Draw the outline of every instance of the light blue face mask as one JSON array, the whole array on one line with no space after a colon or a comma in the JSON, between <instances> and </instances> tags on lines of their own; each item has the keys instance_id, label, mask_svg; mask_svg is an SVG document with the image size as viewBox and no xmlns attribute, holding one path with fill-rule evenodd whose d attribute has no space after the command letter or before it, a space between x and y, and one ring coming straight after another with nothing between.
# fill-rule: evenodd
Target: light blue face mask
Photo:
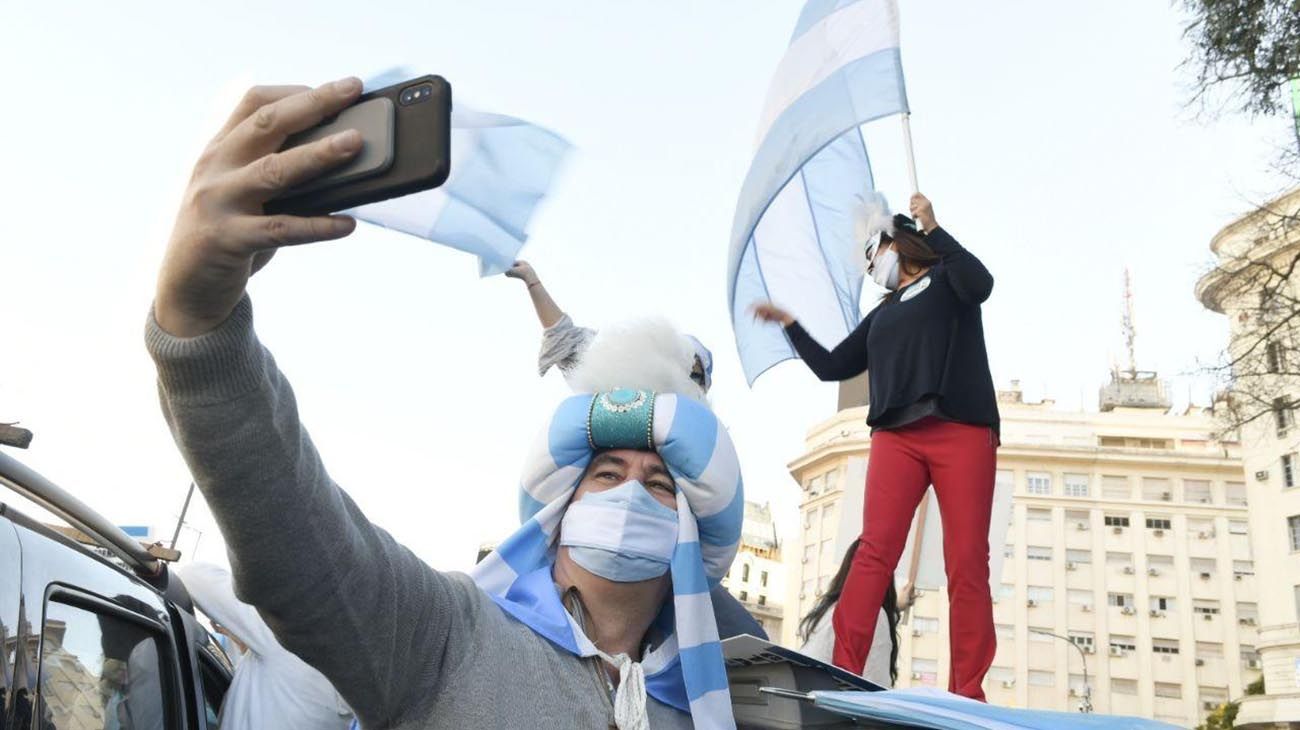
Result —
<instances>
[{"instance_id":1,"label":"light blue face mask","mask_svg":"<svg viewBox=\"0 0 1300 730\"><path fill-rule=\"evenodd\" d=\"M569 505L561 522L560 545L568 549L570 557L581 567L594 574L616 582L644 581L664 575L668 570L677 541L678 513L658 502L639 481L630 481L612 489L585 494L581 499Z\"/></svg>"}]
</instances>

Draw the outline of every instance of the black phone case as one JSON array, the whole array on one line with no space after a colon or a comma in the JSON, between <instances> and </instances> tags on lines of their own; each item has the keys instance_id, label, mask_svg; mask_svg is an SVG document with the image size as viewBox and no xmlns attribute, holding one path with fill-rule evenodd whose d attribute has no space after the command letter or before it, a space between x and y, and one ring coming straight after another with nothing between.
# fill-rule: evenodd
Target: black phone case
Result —
<instances>
[{"instance_id":1,"label":"black phone case","mask_svg":"<svg viewBox=\"0 0 1300 730\"><path fill-rule=\"evenodd\" d=\"M436 75L426 75L362 95L356 104L378 97L389 97L395 107L393 164L386 171L374 176L307 193L280 198L265 203L263 207L265 214L322 215L437 187L447 180L450 169L450 135L451 87L445 79ZM433 83L432 98L416 103L403 104L399 98L402 90L424 83Z\"/></svg>"}]
</instances>

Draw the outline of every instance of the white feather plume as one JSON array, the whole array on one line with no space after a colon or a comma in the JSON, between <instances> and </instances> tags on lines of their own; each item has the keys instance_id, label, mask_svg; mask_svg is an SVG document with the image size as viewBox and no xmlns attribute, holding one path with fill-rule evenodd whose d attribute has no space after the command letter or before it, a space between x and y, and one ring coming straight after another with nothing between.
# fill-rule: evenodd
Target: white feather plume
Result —
<instances>
[{"instance_id":1,"label":"white feather plume","mask_svg":"<svg viewBox=\"0 0 1300 730\"><path fill-rule=\"evenodd\" d=\"M867 263L865 254L867 246L876 242L882 232L890 235L894 233L893 215L884 194L873 190L866 190L863 194L853 212L853 244L850 248L851 260L856 268L863 269Z\"/></svg>"},{"instance_id":2,"label":"white feather plume","mask_svg":"<svg viewBox=\"0 0 1300 730\"><path fill-rule=\"evenodd\" d=\"M650 390L660 393L672 393L705 403L704 391L690 378L696 355L692 343L671 324L663 318L647 318L601 328L568 379L571 386L579 392L598 392L621 388Z\"/></svg>"}]
</instances>

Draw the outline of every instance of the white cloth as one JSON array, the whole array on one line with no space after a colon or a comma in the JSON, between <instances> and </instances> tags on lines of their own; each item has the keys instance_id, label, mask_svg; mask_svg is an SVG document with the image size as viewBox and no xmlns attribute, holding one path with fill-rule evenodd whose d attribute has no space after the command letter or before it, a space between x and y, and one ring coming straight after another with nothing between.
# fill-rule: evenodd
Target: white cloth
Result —
<instances>
[{"instance_id":1,"label":"white cloth","mask_svg":"<svg viewBox=\"0 0 1300 730\"><path fill-rule=\"evenodd\" d=\"M867 680L886 688L893 686L890 676L890 657L892 646L888 621L885 611L881 610L878 614L874 637L862 675ZM829 610L814 628L805 644L799 649L800 653L827 663L832 663L835 637Z\"/></svg>"},{"instance_id":2,"label":"white cloth","mask_svg":"<svg viewBox=\"0 0 1300 730\"><path fill-rule=\"evenodd\" d=\"M266 728L281 730L347 730L352 715L329 681L321 674L279 644L271 630L253 607L237 600L229 571L218 566L200 563L193 563L175 569L200 611L228 630L249 648L235 669L233 678L220 711L220 730L260 730Z\"/></svg>"}]
</instances>

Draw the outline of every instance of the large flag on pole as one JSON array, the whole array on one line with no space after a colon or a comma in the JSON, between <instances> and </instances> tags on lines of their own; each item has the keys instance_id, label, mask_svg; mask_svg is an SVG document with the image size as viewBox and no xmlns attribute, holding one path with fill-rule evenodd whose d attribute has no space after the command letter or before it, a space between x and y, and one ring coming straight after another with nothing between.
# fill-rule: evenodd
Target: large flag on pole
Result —
<instances>
[{"instance_id":1,"label":"large flag on pole","mask_svg":"<svg viewBox=\"0 0 1300 730\"><path fill-rule=\"evenodd\" d=\"M899 24L896 0L809 0L802 10L787 51L774 74L759 124L757 147L739 196L730 242L727 292L739 354L749 384L774 364L797 356L780 327L754 322L747 310L754 302L769 299L790 310L813 337L830 347L842 340L860 321L859 301L864 271L853 262L852 250L862 243L853 239L852 211L865 192L874 188L870 164L859 126L875 119L908 111L899 50Z\"/></svg>"},{"instance_id":2,"label":"large flag on pole","mask_svg":"<svg viewBox=\"0 0 1300 730\"><path fill-rule=\"evenodd\" d=\"M440 187L346 211L358 219L464 251L479 257L481 276L500 274L512 265L527 238L527 224L548 191L571 144L548 129L512 117L473 110L458 102L451 114L451 172L446 182ZM380 88L419 75L407 68L392 69L366 82L367 89Z\"/></svg>"}]
</instances>

